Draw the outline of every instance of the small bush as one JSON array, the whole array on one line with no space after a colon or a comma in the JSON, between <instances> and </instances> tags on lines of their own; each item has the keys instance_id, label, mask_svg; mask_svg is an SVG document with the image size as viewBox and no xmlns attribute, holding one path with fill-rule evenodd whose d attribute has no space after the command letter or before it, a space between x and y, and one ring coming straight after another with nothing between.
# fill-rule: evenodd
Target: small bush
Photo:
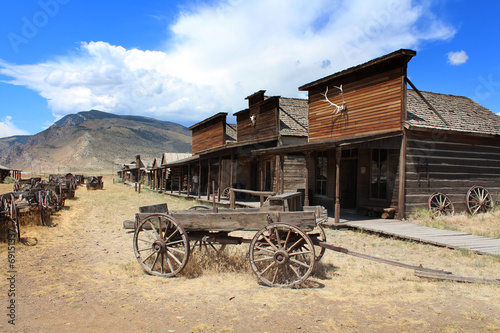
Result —
<instances>
[{"instance_id":1,"label":"small bush","mask_svg":"<svg viewBox=\"0 0 500 333\"><path fill-rule=\"evenodd\" d=\"M17 179L9 176L10 177L6 177L4 180L4 183L7 184L16 183L17 181Z\"/></svg>"}]
</instances>

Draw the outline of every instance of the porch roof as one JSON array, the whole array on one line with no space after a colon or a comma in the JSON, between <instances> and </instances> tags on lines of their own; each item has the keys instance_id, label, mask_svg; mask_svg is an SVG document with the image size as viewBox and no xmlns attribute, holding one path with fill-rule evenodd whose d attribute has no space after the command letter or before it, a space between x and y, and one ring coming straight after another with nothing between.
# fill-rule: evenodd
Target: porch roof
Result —
<instances>
[{"instance_id":1,"label":"porch roof","mask_svg":"<svg viewBox=\"0 0 500 333\"><path fill-rule=\"evenodd\" d=\"M195 156L191 156L191 157L178 160L162 165L163 168L168 168L176 166L180 166L190 164L190 163L198 161L200 159L199 155L193 155Z\"/></svg>"},{"instance_id":2,"label":"porch roof","mask_svg":"<svg viewBox=\"0 0 500 333\"><path fill-rule=\"evenodd\" d=\"M348 138L339 139L317 142L276 147L264 149L252 150L253 155L272 155L296 153L302 153L339 147L347 147L362 143L386 139L401 136L403 135L403 131L394 131L385 133L372 135L365 135Z\"/></svg>"}]
</instances>

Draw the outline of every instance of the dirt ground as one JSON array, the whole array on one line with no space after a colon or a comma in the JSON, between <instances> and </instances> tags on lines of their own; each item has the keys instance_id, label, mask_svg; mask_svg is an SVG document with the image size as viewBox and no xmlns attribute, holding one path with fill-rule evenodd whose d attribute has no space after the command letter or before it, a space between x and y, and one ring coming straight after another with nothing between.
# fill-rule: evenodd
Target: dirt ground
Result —
<instances>
[{"instance_id":1,"label":"dirt ground","mask_svg":"<svg viewBox=\"0 0 500 333\"><path fill-rule=\"evenodd\" d=\"M66 207L52 217L55 227L23 226L21 235L28 240L38 239L36 245L15 244L15 296L9 296L10 280L7 244L0 244L3 277L0 283L0 296L3 313L0 318L1 331L32 332L351 332L500 332L500 286L426 280L414 276L413 271L369 261L334 252L327 252L313 277L300 289L271 288L260 285L247 264L236 268L231 263L245 261L247 245L233 246L226 258L230 263L204 263L202 256L189 262L184 276L170 279L145 275L134 257L132 245L133 235L122 228L123 220L133 219L140 206L166 202L173 209L186 208L195 203L147 191L138 194L130 187L105 179L104 190L87 191L84 186L77 190L75 199L66 201ZM500 257L474 254L343 229L327 231L328 242L356 251L413 264L448 270L458 275L500 278ZM15 326L8 323L9 305L13 298L15 302ZM11 191L5 184L0 190Z\"/></svg>"}]
</instances>

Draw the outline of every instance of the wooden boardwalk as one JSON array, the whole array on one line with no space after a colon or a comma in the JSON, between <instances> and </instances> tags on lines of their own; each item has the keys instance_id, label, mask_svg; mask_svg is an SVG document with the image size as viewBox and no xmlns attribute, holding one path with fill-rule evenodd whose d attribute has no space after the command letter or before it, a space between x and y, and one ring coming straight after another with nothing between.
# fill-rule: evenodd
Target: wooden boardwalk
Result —
<instances>
[{"instance_id":1,"label":"wooden boardwalk","mask_svg":"<svg viewBox=\"0 0 500 333\"><path fill-rule=\"evenodd\" d=\"M375 232L400 238L413 240L430 244L456 249L466 249L481 254L500 255L500 239L473 235L469 233L437 229L423 226L403 221L395 220L373 219L367 220L344 220L338 226L345 226Z\"/></svg>"}]
</instances>

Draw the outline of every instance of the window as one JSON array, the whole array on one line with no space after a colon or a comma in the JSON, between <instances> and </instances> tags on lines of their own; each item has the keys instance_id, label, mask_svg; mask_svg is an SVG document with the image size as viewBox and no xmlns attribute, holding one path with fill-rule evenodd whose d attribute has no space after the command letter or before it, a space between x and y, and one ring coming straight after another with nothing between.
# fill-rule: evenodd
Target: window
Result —
<instances>
[{"instance_id":1,"label":"window","mask_svg":"<svg viewBox=\"0 0 500 333\"><path fill-rule=\"evenodd\" d=\"M370 194L370 198L377 199L387 199L387 185L388 163L388 151L385 149L372 149L371 158L371 175Z\"/></svg>"},{"instance_id":2,"label":"window","mask_svg":"<svg viewBox=\"0 0 500 333\"><path fill-rule=\"evenodd\" d=\"M316 165L316 194L321 195L326 195L327 176L328 158L327 152L318 152L317 156Z\"/></svg>"}]
</instances>

